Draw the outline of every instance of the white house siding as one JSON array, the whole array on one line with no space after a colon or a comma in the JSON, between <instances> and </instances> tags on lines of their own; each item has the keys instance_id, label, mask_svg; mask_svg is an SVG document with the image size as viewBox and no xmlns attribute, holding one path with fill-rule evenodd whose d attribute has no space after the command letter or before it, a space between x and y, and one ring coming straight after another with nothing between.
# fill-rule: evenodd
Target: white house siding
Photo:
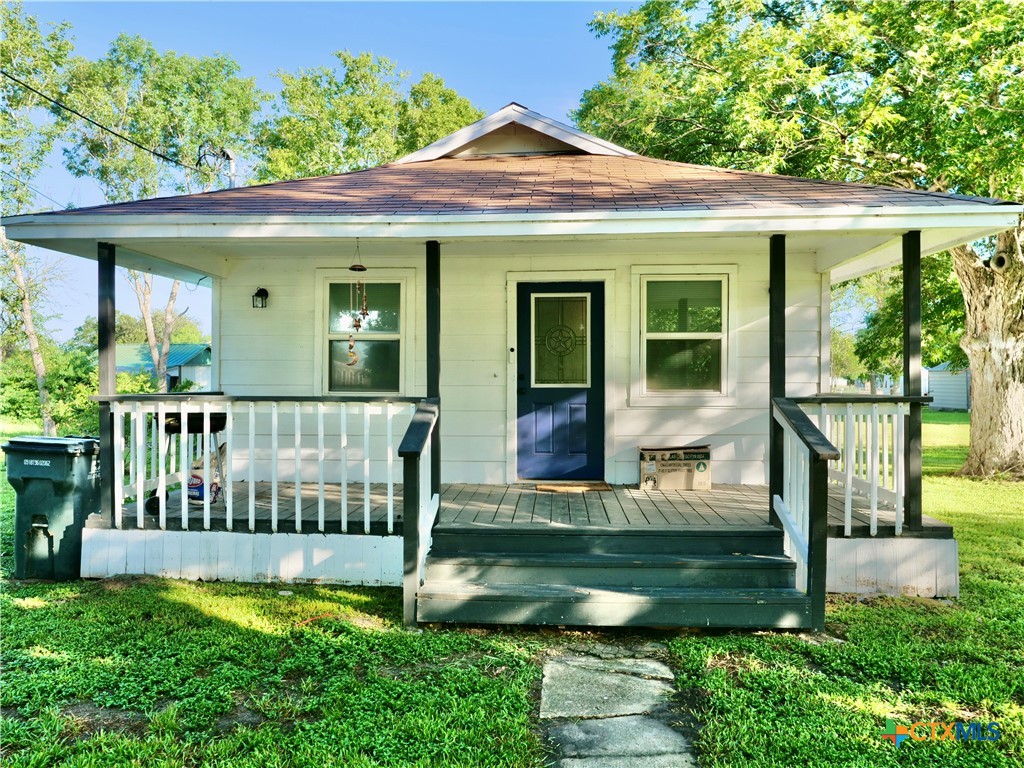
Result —
<instances>
[{"instance_id":1,"label":"white house siding","mask_svg":"<svg viewBox=\"0 0 1024 768\"><path fill-rule=\"evenodd\" d=\"M606 444L606 479L614 484L638 481L636 449L641 444L711 443L713 482L758 484L766 481L768 414L768 237L764 237L689 239L538 241L464 241L441 244L441 369L443 481L479 483L515 481L508 474L508 452L515 449L509 418L509 387L515 383L509 353L508 306L510 273L529 280L566 279L566 273L595 270L612 276L607 292L614 302L607 329L606 352L610 374ZM232 395L312 396L319 393L315 358L317 269L346 269L354 255L352 244L294 244L255 247L256 256L237 259L217 289L215 382ZM735 317L738 358L735 400L729 405L708 404L669 408L631 405L628 400L635 308L631 306L632 266L735 266L737 277ZM814 253L790 253L787 257L787 359L788 395L808 395L818 392L821 366L822 278L814 269ZM379 278L385 268L413 269L415 367L408 396L426 394L425 353L424 245L420 242L362 242L361 260L369 269L366 278ZM252 310L250 297L258 285L271 292L267 310ZM281 444L288 451L291 421L281 419ZM306 480L315 479L315 467L311 466Z\"/></svg>"},{"instance_id":2,"label":"white house siding","mask_svg":"<svg viewBox=\"0 0 1024 768\"><path fill-rule=\"evenodd\" d=\"M942 370L931 370L929 376L929 385L928 394L934 397L930 407L937 410L967 410L969 406L969 396L970 374L969 370L958 371Z\"/></svg>"}]
</instances>

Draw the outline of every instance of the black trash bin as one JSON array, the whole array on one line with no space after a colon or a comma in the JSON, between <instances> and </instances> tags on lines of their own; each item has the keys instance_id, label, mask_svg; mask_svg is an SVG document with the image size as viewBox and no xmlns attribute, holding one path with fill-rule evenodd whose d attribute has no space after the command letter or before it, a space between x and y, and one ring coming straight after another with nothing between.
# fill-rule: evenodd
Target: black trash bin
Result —
<instances>
[{"instance_id":1,"label":"black trash bin","mask_svg":"<svg viewBox=\"0 0 1024 768\"><path fill-rule=\"evenodd\" d=\"M61 581L79 578L81 570L82 529L88 516L99 511L100 492L99 473L99 443L97 439L85 437L14 437L3 448L7 457L8 480L16 492L15 517L15 578L41 578Z\"/></svg>"}]
</instances>

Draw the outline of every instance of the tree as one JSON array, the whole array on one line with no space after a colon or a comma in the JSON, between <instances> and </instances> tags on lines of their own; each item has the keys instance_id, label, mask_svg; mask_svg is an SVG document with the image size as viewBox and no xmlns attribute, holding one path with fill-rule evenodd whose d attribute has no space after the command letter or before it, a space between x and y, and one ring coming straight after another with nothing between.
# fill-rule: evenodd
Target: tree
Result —
<instances>
[{"instance_id":1,"label":"tree","mask_svg":"<svg viewBox=\"0 0 1024 768\"><path fill-rule=\"evenodd\" d=\"M239 65L228 56L196 57L159 52L148 42L137 36L121 35L113 42L107 55L98 61L73 60L64 100L92 119L171 159L165 160L87 122L68 117L68 145L64 151L66 168L77 176L90 176L99 183L109 203L153 196L166 187L180 192L207 191L221 181L228 153L244 158L251 143L255 119L266 96L256 88L254 78L239 77ZM177 314L173 311L181 282L173 281L161 323L154 322L152 300L153 276L129 270L128 279L137 299L162 393L165 389L167 356Z\"/></svg>"},{"instance_id":2,"label":"tree","mask_svg":"<svg viewBox=\"0 0 1024 768\"><path fill-rule=\"evenodd\" d=\"M117 310L115 320L115 343L120 344L146 344L148 340L143 319ZM98 350L98 324L95 316L88 316L81 326L76 327L73 335L64 345L67 350L79 350L94 353ZM202 343L205 339L204 335L195 320L187 314L183 313L176 316L170 339L172 344L193 343ZM160 337L164 336L163 325L164 319L162 314L156 314L153 319L156 334Z\"/></svg>"},{"instance_id":3,"label":"tree","mask_svg":"<svg viewBox=\"0 0 1024 768\"><path fill-rule=\"evenodd\" d=\"M2 86L5 113L0 125L0 214L8 216L26 212L35 201L35 194L29 185L36 176L60 131L58 123L47 118L44 102L30 90L5 77ZM11 242L0 229L5 260L0 276L4 309L4 345L6 354L22 334L31 357L42 415L44 435L54 435L56 428L51 412L39 318L39 305L52 267L28 255L24 245ZM43 31L35 17L25 15L19 2L0 6L4 39L0 51L0 69L41 92L58 90L64 76L64 68L71 51L67 24L53 25L47 33ZM20 330L13 322L14 317L20 320Z\"/></svg>"},{"instance_id":4,"label":"tree","mask_svg":"<svg viewBox=\"0 0 1024 768\"><path fill-rule=\"evenodd\" d=\"M949 362L955 368L967 367L967 357L960 346L965 320L964 301L953 271L952 258L947 254L922 259L922 362L926 368ZM855 352L871 372L888 374L897 379L902 373L903 291L902 274L894 269L885 273L887 277L886 288L875 309L867 315L865 327L856 333Z\"/></svg>"},{"instance_id":5,"label":"tree","mask_svg":"<svg viewBox=\"0 0 1024 768\"><path fill-rule=\"evenodd\" d=\"M480 118L483 114L433 74L427 73L402 96L407 75L398 71L396 63L385 57L337 51L338 68L321 67L276 73L282 84L279 102L273 107L276 114L261 124L259 134L257 180L270 181L335 174L379 165L428 144Z\"/></svg>"},{"instance_id":6,"label":"tree","mask_svg":"<svg viewBox=\"0 0 1024 768\"><path fill-rule=\"evenodd\" d=\"M832 327L830 331L830 349L831 375L833 379L844 379L850 382L854 382L864 377L867 372L867 368L858 356L855 347L855 338L852 334L844 332L840 328Z\"/></svg>"},{"instance_id":7,"label":"tree","mask_svg":"<svg viewBox=\"0 0 1024 768\"><path fill-rule=\"evenodd\" d=\"M627 13L599 14L591 26L598 35L612 38L613 76L585 92L575 118L583 128L647 154L679 161L1019 200L1024 198L1024 24L1020 24L1020 6L1009 0L979 0L970 3L927 0L908 4L894 0L717 0L704 14L701 2L655 0ZM960 343L973 368L971 446L964 474L1024 473L1024 230L1020 227L981 245L964 245L953 250L953 265L966 305L966 328Z\"/></svg>"}]
</instances>

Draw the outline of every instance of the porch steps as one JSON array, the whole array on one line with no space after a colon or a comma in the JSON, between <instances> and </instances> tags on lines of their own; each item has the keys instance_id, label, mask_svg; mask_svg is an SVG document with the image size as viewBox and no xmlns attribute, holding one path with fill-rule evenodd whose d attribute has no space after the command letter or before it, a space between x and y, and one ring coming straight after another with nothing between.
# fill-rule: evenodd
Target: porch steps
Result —
<instances>
[{"instance_id":1,"label":"porch steps","mask_svg":"<svg viewBox=\"0 0 1024 768\"><path fill-rule=\"evenodd\" d=\"M631 529L594 527L554 529L550 526L505 527L473 523L435 528L418 602L418 620L424 622L682 627L686 626L798 628L809 625L809 601L794 588L796 564L782 553L782 533L770 526L715 528Z\"/></svg>"}]
</instances>

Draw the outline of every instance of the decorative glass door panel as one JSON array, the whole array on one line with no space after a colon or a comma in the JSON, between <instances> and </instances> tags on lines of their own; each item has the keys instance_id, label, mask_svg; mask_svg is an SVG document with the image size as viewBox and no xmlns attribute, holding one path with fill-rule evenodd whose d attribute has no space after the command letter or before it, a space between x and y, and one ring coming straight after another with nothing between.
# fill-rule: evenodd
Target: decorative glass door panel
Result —
<instances>
[{"instance_id":1,"label":"decorative glass door panel","mask_svg":"<svg viewBox=\"0 0 1024 768\"><path fill-rule=\"evenodd\" d=\"M532 339L532 386L537 387L558 387L575 386L586 387L590 385L589 324L589 294L574 294L570 295L533 295Z\"/></svg>"}]
</instances>

